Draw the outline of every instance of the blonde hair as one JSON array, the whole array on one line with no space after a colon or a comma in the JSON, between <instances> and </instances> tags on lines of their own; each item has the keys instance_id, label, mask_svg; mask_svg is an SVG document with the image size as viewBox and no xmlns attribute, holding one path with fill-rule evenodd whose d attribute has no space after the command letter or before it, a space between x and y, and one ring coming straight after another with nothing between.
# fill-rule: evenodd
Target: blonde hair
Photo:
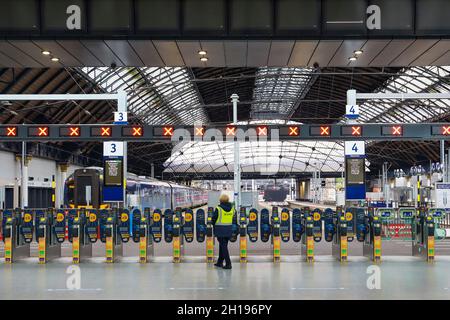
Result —
<instances>
[{"instance_id":1,"label":"blonde hair","mask_svg":"<svg viewBox=\"0 0 450 320\"><path fill-rule=\"evenodd\" d=\"M219 199L220 203L224 203L229 202L229 196L225 194L222 194Z\"/></svg>"}]
</instances>

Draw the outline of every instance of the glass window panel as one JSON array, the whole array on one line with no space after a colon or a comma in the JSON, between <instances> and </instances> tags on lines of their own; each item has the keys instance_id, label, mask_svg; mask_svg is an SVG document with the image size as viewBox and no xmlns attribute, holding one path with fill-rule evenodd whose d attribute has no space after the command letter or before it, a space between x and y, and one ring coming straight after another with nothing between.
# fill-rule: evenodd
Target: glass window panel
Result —
<instances>
[{"instance_id":1,"label":"glass window panel","mask_svg":"<svg viewBox=\"0 0 450 320\"><path fill-rule=\"evenodd\" d=\"M180 27L179 22L179 0L137 0L135 4L136 8L136 26L137 30L172 31L178 31Z\"/></svg>"},{"instance_id":2,"label":"glass window panel","mask_svg":"<svg viewBox=\"0 0 450 320\"><path fill-rule=\"evenodd\" d=\"M93 31L112 31L129 30L131 25L131 0L90 0L90 28Z\"/></svg>"},{"instance_id":3,"label":"glass window panel","mask_svg":"<svg viewBox=\"0 0 450 320\"><path fill-rule=\"evenodd\" d=\"M366 31L366 16L367 2L359 0L325 0L323 6L324 10L323 15L324 22L323 28L326 33L338 33L351 32L357 34L364 34Z\"/></svg>"},{"instance_id":4,"label":"glass window panel","mask_svg":"<svg viewBox=\"0 0 450 320\"><path fill-rule=\"evenodd\" d=\"M401 31L413 31L414 27L414 2L411 0L372 0L370 4L379 5L381 12L381 30L371 31L375 33L386 33L386 31L396 31L397 33Z\"/></svg>"},{"instance_id":5,"label":"glass window panel","mask_svg":"<svg viewBox=\"0 0 450 320\"><path fill-rule=\"evenodd\" d=\"M314 0L280 0L276 2L277 4L277 10L276 29L279 31L318 31L320 26L320 1Z\"/></svg>"},{"instance_id":6,"label":"glass window panel","mask_svg":"<svg viewBox=\"0 0 450 320\"><path fill-rule=\"evenodd\" d=\"M450 30L450 21L449 17L450 7L450 1L446 0L417 0L416 19L416 28L418 31L444 33L448 33Z\"/></svg>"},{"instance_id":7,"label":"glass window panel","mask_svg":"<svg viewBox=\"0 0 450 320\"><path fill-rule=\"evenodd\" d=\"M184 24L183 29L186 31L212 31L221 32L225 31L225 23L226 19L225 10L225 0L186 0L184 6Z\"/></svg>"},{"instance_id":8,"label":"glass window panel","mask_svg":"<svg viewBox=\"0 0 450 320\"><path fill-rule=\"evenodd\" d=\"M270 0L231 0L231 31L238 32L245 32L258 31L266 33L271 31L273 23L272 20L272 12L273 12Z\"/></svg>"},{"instance_id":9,"label":"glass window panel","mask_svg":"<svg viewBox=\"0 0 450 320\"><path fill-rule=\"evenodd\" d=\"M72 14L67 14L67 10L70 6L75 5L79 7L81 12L81 30L85 30L86 20L86 16L84 2L83 0L44 0L42 4L43 10L43 29L47 31L51 30L58 31L70 31L67 27L67 20Z\"/></svg>"},{"instance_id":10,"label":"glass window panel","mask_svg":"<svg viewBox=\"0 0 450 320\"><path fill-rule=\"evenodd\" d=\"M29 31L38 30L38 19L37 14L38 10L37 5L35 0L1 0L0 17L0 30L23 31Z\"/></svg>"}]
</instances>

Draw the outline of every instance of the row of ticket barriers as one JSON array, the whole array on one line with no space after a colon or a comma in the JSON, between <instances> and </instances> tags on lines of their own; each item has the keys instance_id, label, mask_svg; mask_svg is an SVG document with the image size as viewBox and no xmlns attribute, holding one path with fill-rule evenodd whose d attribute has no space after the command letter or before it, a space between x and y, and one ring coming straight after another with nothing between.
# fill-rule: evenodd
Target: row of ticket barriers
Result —
<instances>
[{"instance_id":1,"label":"row of ticket barriers","mask_svg":"<svg viewBox=\"0 0 450 320\"><path fill-rule=\"evenodd\" d=\"M93 244L99 241L105 244L105 262L112 263L123 255L123 245L129 242L133 242L139 245L139 262L147 263L154 252L154 245L162 241L172 244L173 262L178 263L182 260L186 243L197 242L206 243L205 254L207 263L212 263L214 259L214 239L212 219L214 209L197 209L195 213L190 209L162 210L118 209L99 210L93 209L50 209L1 210L1 235L3 239L5 263L13 263L19 259L31 256L31 242L38 242L38 263L45 263L53 258L61 257L63 242L71 242L72 262L77 263L93 255ZM435 237L441 230L442 222L445 218L445 209L433 208L378 208L352 207L320 210L320 209L299 208L293 209L273 207L271 212L265 208L261 210L241 208L240 212L234 216L231 242L239 241L240 262L247 262L247 245L259 241L271 243L273 262L279 262L281 255L281 243L292 240L301 244L301 254L307 262L313 262L315 255L315 244L323 240L332 243L332 254L340 261L348 261L349 242L356 241L363 244L363 254L375 262L381 261L382 241L389 238L386 228L394 219L399 220L411 230L412 254L423 257L428 261L433 261L435 254Z\"/></svg>"}]
</instances>

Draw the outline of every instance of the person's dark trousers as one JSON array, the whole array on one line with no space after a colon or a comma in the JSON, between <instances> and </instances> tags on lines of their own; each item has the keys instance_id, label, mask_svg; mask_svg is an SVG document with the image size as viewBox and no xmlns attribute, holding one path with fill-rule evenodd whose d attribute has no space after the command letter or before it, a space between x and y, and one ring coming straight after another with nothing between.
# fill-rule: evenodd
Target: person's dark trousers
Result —
<instances>
[{"instance_id":1,"label":"person's dark trousers","mask_svg":"<svg viewBox=\"0 0 450 320\"><path fill-rule=\"evenodd\" d=\"M225 264L226 266L230 266L231 264L231 262L228 249L228 244L229 238L219 237L218 236L219 248L219 255L217 264L222 265L225 259Z\"/></svg>"}]
</instances>

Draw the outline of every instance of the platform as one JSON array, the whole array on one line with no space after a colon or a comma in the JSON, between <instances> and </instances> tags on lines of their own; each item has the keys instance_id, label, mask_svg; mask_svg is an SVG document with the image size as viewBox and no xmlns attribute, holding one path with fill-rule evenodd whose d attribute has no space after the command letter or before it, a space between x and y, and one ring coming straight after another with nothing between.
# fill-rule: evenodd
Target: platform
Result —
<instances>
[{"instance_id":1,"label":"platform","mask_svg":"<svg viewBox=\"0 0 450 320\"><path fill-rule=\"evenodd\" d=\"M113 265L95 262L80 264L81 276L81 290L70 290L66 288L67 268L70 264L69 260L55 262L44 265L26 261L9 266L0 263L0 299L151 299L186 299L190 300L207 299L338 299L450 299L450 275L448 271L450 267L450 258L437 258L436 263L430 264L409 257L387 257L380 266L381 276L381 289L368 289L366 283L369 276L366 269L372 264L362 258L352 259L344 265L329 258L323 257L312 265L302 262L281 262L278 266L268 262L249 263L244 265L234 262L232 270L217 269L202 263L192 263L174 264L162 262L155 262L144 265L133 263L128 259Z\"/></svg>"}]
</instances>

